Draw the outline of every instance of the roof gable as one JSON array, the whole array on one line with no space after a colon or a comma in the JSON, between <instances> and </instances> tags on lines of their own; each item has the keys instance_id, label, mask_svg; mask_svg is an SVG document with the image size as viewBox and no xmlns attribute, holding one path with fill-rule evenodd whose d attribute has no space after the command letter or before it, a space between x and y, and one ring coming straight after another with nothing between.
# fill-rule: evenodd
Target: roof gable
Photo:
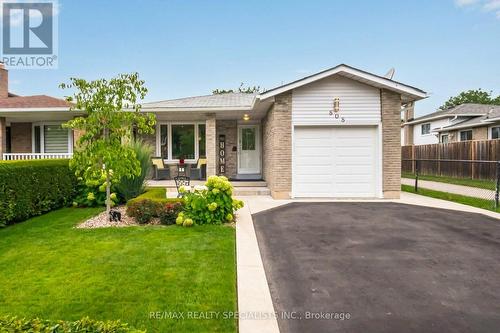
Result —
<instances>
[{"instance_id":1,"label":"roof gable","mask_svg":"<svg viewBox=\"0 0 500 333\"><path fill-rule=\"evenodd\" d=\"M259 95L258 98L262 100L272 97L290 90L292 90L333 75L340 75L375 87L387 89L401 94L403 102L408 102L422 99L427 97L427 93L422 90L393 80L364 71L341 63L340 65L286 84L269 90Z\"/></svg>"}]
</instances>

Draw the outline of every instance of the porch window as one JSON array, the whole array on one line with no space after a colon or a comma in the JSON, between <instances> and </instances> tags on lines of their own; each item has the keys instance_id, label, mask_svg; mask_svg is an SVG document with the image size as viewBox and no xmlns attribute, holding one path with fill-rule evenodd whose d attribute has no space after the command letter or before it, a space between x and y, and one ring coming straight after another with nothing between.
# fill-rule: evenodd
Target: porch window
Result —
<instances>
[{"instance_id":1,"label":"porch window","mask_svg":"<svg viewBox=\"0 0 500 333\"><path fill-rule=\"evenodd\" d=\"M168 159L168 125L160 125L160 156L165 159Z\"/></svg>"},{"instance_id":2,"label":"porch window","mask_svg":"<svg viewBox=\"0 0 500 333\"><path fill-rule=\"evenodd\" d=\"M35 153L41 153L41 126L34 126L34 131L33 129L34 135L33 146L34 144L33 151Z\"/></svg>"},{"instance_id":3,"label":"porch window","mask_svg":"<svg viewBox=\"0 0 500 333\"><path fill-rule=\"evenodd\" d=\"M492 139L499 139L500 137L500 127L494 127L492 128L491 129L491 135Z\"/></svg>"},{"instance_id":4,"label":"porch window","mask_svg":"<svg viewBox=\"0 0 500 333\"><path fill-rule=\"evenodd\" d=\"M11 128L12 127L8 126L6 128L6 153L11 153Z\"/></svg>"},{"instance_id":5,"label":"porch window","mask_svg":"<svg viewBox=\"0 0 500 333\"><path fill-rule=\"evenodd\" d=\"M162 123L164 124L159 124L157 134L157 150L163 159L169 161L173 162L180 159L190 160L190 163L197 161L200 158L205 158L206 154L206 150L205 146L206 142L205 135L206 129L205 124L197 123Z\"/></svg>"},{"instance_id":6,"label":"porch window","mask_svg":"<svg viewBox=\"0 0 500 333\"><path fill-rule=\"evenodd\" d=\"M206 138L205 140L206 132L206 128L204 124L199 124L198 127L198 142L199 158L206 158Z\"/></svg>"}]
</instances>

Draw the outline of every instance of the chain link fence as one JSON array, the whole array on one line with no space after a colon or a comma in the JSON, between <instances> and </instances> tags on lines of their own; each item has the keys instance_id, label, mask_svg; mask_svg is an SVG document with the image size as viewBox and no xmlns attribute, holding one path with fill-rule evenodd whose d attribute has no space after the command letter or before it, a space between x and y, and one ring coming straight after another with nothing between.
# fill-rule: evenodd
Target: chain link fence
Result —
<instances>
[{"instance_id":1,"label":"chain link fence","mask_svg":"<svg viewBox=\"0 0 500 333\"><path fill-rule=\"evenodd\" d=\"M474 198L485 201L485 205L490 205L495 208L499 208L500 166L500 161L468 160L428 159L402 159L402 185L412 186L415 192L424 189L449 193Z\"/></svg>"}]
</instances>

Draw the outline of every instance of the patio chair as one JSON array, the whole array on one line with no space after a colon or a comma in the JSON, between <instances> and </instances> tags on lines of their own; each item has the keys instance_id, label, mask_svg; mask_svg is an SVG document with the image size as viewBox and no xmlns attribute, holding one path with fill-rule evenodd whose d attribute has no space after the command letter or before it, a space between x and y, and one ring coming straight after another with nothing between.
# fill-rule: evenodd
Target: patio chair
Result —
<instances>
[{"instance_id":1,"label":"patio chair","mask_svg":"<svg viewBox=\"0 0 500 333\"><path fill-rule=\"evenodd\" d=\"M184 195L184 193L180 193L180 191L179 190L181 186L190 186L190 177L182 176L176 176L174 178L177 190L178 196L177 194L177 198L182 198Z\"/></svg>"},{"instance_id":2,"label":"patio chair","mask_svg":"<svg viewBox=\"0 0 500 333\"><path fill-rule=\"evenodd\" d=\"M163 158L159 157L153 157L152 160L154 174L153 176L155 180L170 179L170 169L164 165Z\"/></svg>"},{"instance_id":3,"label":"patio chair","mask_svg":"<svg viewBox=\"0 0 500 333\"><path fill-rule=\"evenodd\" d=\"M206 177L206 165L207 161L206 159L202 159L200 158L197 163L196 168L191 168L190 171L190 178L194 180L198 180L205 179Z\"/></svg>"}]
</instances>

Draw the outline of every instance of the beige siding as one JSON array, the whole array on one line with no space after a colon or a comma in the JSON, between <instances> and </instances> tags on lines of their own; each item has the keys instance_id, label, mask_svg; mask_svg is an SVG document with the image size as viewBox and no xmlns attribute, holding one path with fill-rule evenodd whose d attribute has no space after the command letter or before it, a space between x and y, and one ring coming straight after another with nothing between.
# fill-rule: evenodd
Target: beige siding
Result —
<instances>
[{"instance_id":1,"label":"beige siding","mask_svg":"<svg viewBox=\"0 0 500 333\"><path fill-rule=\"evenodd\" d=\"M333 76L335 77L326 78L306 86L293 90L292 119L294 125L353 125L376 124L380 121L380 94L378 89L341 76ZM345 118L344 124L328 113L333 110L333 104L334 98L339 98L340 106L340 116Z\"/></svg>"}]
</instances>

